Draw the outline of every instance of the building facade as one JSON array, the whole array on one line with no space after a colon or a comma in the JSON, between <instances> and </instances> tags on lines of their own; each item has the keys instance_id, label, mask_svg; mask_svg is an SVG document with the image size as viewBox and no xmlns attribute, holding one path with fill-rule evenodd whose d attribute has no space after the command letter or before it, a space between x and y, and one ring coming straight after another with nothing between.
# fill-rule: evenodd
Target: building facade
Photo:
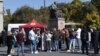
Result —
<instances>
[{"instance_id":1,"label":"building facade","mask_svg":"<svg viewBox=\"0 0 100 56\"><path fill-rule=\"evenodd\" d=\"M3 29L3 12L4 14L3 9L3 0L0 0L0 33Z\"/></svg>"}]
</instances>

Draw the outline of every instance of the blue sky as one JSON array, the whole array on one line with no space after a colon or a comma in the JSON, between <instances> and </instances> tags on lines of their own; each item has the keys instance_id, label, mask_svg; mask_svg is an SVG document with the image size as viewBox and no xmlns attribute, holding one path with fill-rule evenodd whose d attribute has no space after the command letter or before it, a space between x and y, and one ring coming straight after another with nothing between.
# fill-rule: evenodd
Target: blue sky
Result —
<instances>
[{"instance_id":1,"label":"blue sky","mask_svg":"<svg viewBox=\"0 0 100 56\"><path fill-rule=\"evenodd\" d=\"M43 7L43 0L4 0L4 9L10 9L12 13L13 12L16 10L16 9L21 7L22 6L26 5L36 8L34 9L39 9L42 5ZM58 2L56 3L64 2L68 3L72 1L72 0L45 0L46 2L46 6L47 6L51 5L54 1ZM89 0L81 0L84 1L91 1Z\"/></svg>"}]
</instances>

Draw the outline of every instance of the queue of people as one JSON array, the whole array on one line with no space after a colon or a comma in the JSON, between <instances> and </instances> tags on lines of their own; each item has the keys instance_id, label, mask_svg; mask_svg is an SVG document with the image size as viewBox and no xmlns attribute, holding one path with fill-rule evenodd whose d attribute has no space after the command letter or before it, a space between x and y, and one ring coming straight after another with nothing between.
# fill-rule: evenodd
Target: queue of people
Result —
<instances>
[{"instance_id":1,"label":"queue of people","mask_svg":"<svg viewBox=\"0 0 100 56\"><path fill-rule=\"evenodd\" d=\"M94 54L98 54L99 53L100 43L100 30L95 27L90 29L85 26L82 27L78 27L80 28L74 29L72 28L59 30L55 28L52 30L45 30L41 32L41 30L40 29L32 28L28 31L28 37L26 37L27 34L25 32L23 28L22 28L17 31L16 32L13 28L10 32L7 33L7 47L8 47L7 51L7 55L10 56L11 56L14 51L14 48L16 44L17 46L17 55L20 56L24 56L24 47L26 46L25 42L28 41L29 43L28 45L30 46L28 47L30 51L31 54L37 54L41 51L50 51L48 52L57 51L62 51L63 49L67 51L68 52L82 52L80 53L85 54L85 52L87 56L89 54L89 50L92 49L94 49ZM65 48L62 47L62 44L64 44L67 46L64 46ZM3 43L4 45L6 44L4 43Z\"/></svg>"}]
</instances>

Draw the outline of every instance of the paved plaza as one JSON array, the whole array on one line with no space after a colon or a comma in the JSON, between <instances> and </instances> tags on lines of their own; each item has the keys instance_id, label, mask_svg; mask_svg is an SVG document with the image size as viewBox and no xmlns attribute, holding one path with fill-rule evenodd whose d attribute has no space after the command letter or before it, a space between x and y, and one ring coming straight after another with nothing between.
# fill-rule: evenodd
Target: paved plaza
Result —
<instances>
[{"instance_id":1,"label":"paved plaza","mask_svg":"<svg viewBox=\"0 0 100 56\"><path fill-rule=\"evenodd\" d=\"M68 51L62 51L52 52L46 51L48 52L40 52L37 54L31 54L30 50L28 50L30 49L25 47L25 56L96 56L96 55L90 54L89 55L81 54L81 52L71 53L66 52ZM7 51L6 52L7 48L8 47L0 47L0 56L8 56L6 55ZM17 52L16 52L12 55L14 56L17 56ZM93 53L93 51L88 51L91 53ZM97 55L98 56L100 56L100 55ZM15 50L16 51L16 47Z\"/></svg>"}]
</instances>

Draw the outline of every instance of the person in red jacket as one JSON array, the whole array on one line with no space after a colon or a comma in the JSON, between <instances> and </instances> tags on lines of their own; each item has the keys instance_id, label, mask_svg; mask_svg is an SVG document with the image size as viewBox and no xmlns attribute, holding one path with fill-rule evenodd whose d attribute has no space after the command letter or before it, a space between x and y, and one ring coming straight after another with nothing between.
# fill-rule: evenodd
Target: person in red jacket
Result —
<instances>
[{"instance_id":1,"label":"person in red jacket","mask_svg":"<svg viewBox=\"0 0 100 56\"><path fill-rule=\"evenodd\" d=\"M24 34L22 30L23 29L19 29L19 31L16 37L17 41L18 49L18 56L20 55L21 52L21 56L24 56Z\"/></svg>"}]
</instances>

